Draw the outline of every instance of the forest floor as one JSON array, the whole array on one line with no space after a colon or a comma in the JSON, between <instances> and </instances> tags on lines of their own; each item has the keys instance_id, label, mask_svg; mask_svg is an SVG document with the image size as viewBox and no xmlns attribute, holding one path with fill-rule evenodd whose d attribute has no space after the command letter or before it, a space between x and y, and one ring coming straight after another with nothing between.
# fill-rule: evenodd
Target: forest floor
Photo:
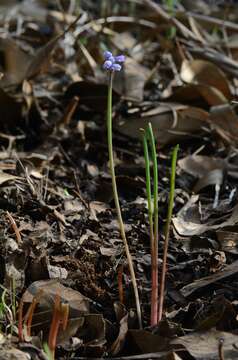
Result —
<instances>
[{"instance_id":1,"label":"forest floor","mask_svg":"<svg viewBox=\"0 0 238 360\"><path fill-rule=\"evenodd\" d=\"M119 2L115 1L12 1L0 2L0 209L0 325L0 359L50 359L47 347L51 344L53 316L57 309L64 314L69 310L69 319L59 326L55 359L115 358L120 359L229 360L238 358L238 128L237 97L238 83L238 6L230 2L185 1L163 2L144 0ZM176 174L175 198L168 254L164 311L163 318L157 326L150 327L151 262L144 159L140 128L145 128L150 121L157 141L159 185L159 276L161 275L164 234L170 188L169 184L171 156L174 145L180 145ZM143 328L139 330L129 270L118 226L109 171L106 126L107 74L103 69L103 53L107 50L127 56L122 72L115 74L113 88L113 140L117 179L123 218L137 278L143 318Z\"/></svg>"}]
</instances>

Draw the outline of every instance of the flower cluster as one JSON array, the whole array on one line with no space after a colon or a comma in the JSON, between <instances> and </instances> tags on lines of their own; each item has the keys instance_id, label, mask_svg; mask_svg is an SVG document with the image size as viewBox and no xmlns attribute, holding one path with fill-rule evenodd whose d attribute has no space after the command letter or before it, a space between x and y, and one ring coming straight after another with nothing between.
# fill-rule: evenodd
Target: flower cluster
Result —
<instances>
[{"instance_id":1,"label":"flower cluster","mask_svg":"<svg viewBox=\"0 0 238 360\"><path fill-rule=\"evenodd\" d=\"M113 56L111 52L107 51L105 51L104 54L104 58L105 60L103 66L104 69L112 72L116 71L120 71L122 67L121 64L124 63L125 59L125 55Z\"/></svg>"}]
</instances>

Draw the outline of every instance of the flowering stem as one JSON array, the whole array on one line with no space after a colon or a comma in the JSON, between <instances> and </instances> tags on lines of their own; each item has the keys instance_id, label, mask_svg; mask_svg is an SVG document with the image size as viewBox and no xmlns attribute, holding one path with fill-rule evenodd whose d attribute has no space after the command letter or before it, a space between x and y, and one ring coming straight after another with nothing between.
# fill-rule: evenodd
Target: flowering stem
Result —
<instances>
[{"instance_id":1,"label":"flowering stem","mask_svg":"<svg viewBox=\"0 0 238 360\"><path fill-rule=\"evenodd\" d=\"M176 168L178 149L179 151L179 146L177 145L174 149L172 155L171 169L170 186L169 202L168 209L166 225L165 230L165 239L163 257L163 261L161 277L160 286L160 294L159 305L158 318L158 322L161 321L163 314L164 293L165 287L166 270L167 260L168 247L169 241L170 226L171 224L172 214L174 202L175 184Z\"/></svg>"},{"instance_id":2,"label":"flowering stem","mask_svg":"<svg viewBox=\"0 0 238 360\"><path fill-rule=\"evenodd\" d=\"M158 319L158 242L159 238L158 223L158 171L157 158L155 141L152 126L149 122L147 131L151 149L152 160L153 164L153 175L154 185L153 189L154 205L153 213L154 217L153 242L153 249L151 253L152 255L151 261L152 269L152 278L151 301L151 326L157 325Z\"/></svg>"},{"instance_id":3,"label":"flowering stem","mask_svg":"<svg viewBox=\"0 0 238 360\"><path fill-rule=\"evenodd\" d=\"M123 241L128 263L131 279L134 291L135 300L137 312L139 327L142 328L142 321L140 303L138 290L133 263L128 244L125 232L125 230L121 212L119 200L117 188L115 171L114 164L113 152L112 133L112 90L113 72L110 72L109 75L108 96L107 105L107 135L108 141L109 163L112 181L112 185L115 205L116 209L118 222L122 239Z\"/></svg>"}]
</instances>

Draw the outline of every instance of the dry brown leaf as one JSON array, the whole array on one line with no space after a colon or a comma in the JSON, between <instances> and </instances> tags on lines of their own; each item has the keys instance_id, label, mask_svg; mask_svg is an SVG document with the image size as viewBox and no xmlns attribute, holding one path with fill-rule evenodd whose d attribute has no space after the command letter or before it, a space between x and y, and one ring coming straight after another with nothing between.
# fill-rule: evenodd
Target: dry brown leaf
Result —
<instances>
[{"instance_id":1,"label":"dry brown leaf","mask_svg":"<svg viewBox=\"0 0 238 360\"><path fill-rule=\"evenodd\" d=\"M206 277L196 280L194 282L184 286L182 289L180 289L181 292L184 297L187 297L191 295L197 291L202 289L223 279L227 278L231 276L237 275L238 271L238 261L236 261L229 265L228 265L222 270Z\"/></svg>"},{"instance_id":2,"label":"dry brown leaf","mask_svg":"<svg viewBox=\"0 0 238 360\"><path fill-rule=\"evenodd\" d=\"M0 185L4 184L6 182L11 181L15 181L16 179L20 179L20 177L14 176L10 174L0 171Z\"/></svg>"},{"instance_id":3,"label":"dry brown leaf","mask_svg":"<svg viewBox=\"0 0 238 360\"><path fill-rule=\"evenodd\" d=\"M218 158L214 158L206 156L190 155L178 161L178 166L188 173L194 176L199 178L193 190L194 192L198 192L205 187L211 185L222 185L225 171L227 164L226 160Z\"/></svg>"},{"instance_id":4,"label":"dry brown leaf","mask_svg":"<svg viewBox=\"0 0 238 360\"><path fill-rule=\"evenodd\" d=\"M140 64L133 59L127 57L125 63L123 67L123 72L117 75L117 80L114 84L114 88L118 93L122 94L124 98L130 101L139 102L143 101L144 93L144 87L145 83L150 75L150 71L145 67Z\"/></svg>"},{"instance_id":5,"label":"dry brown leaf","mask_svg":"<svg viewBox=\"0 0 238 360\"><path fill-rule=\"evenodd\" d=\"M23 51L19 46L13 39L9 38L4 39L0 38L0 48L1 56L3 56L3 62L4 66L3 70L4 74L3 78L0 80L0 84L2 87L20 83L25 79L26 70L33 58L33 56Z\"/></svg>"},{"instance_id":6,"label":"dry brown leaf","mask_svg":"<svg viewBox=\"0 0 238 360\"><path fill-rule=\"evenodd\" d=\"M181 105L171 104L164 104L151 111L145 112L141 114L141 117L131 118L123 120L116 120L115 127L122 133L133 138L141 138L140 128L146 128L148 122L151 122L155 136L158 137L158 145L162 146L172 142L178 141L185 139L189 136L201 134L202 128L208 125L209 114L207 112L195 107L189 107Z\"/></svg>"},{"instance_id":7,"label":"dry brown leaf","mask_svg":"<svg viewBox=\"0 0 238 360\"><path fill-rule=\"evenodd\" d=\"M117 302L114 305L115 312L116 314L117 320L120 324L119 332L117 337L111 346L109 352L114 356L120 352L122 350L125 343L126 337L128 330L128 314L125 308L121 303Z\"/></svg>"},{"instance_id":8,"label":"dry brown leaf","mask_svg":"<svg viewBox=\"0 0 238 360\"><path fill-rule=\"evenodd\" d=\"M189 84L183 86L176 89L175 90L173 94L169 99L172 101L174 101L187 104L187 103L191 103L195 104L204 102L210 106L217 106L225 104L227 104L228 100L227 99L220 90L214 87L204 84Z\"/></svg>"},{"instance_id":9,"label":"dry brown leaf","mask_svg":"<svg viewBox=\"0 0 238 360\"><path fill-rule=\"evenodd\" d=\"M194 176L200 178L207 174L207 172L209 172L216 169L220 169L224 170L226 167L226 162L224 159L220 158L212 157L201 155L188 155L178 161L178 165L181 169Z\"/></svg>"},{"instance_id":10,"label":"dry brown leaf","mask_svg":"<svg viewBox=\"0 0 238 360\"><path fill-rule=\"evenodd\" d=\"M66 341L75 334L78 329L84 325L84 315L89 314L89 305L90 301L80 293L70 288L64 286L56 280L39 280L41 281L36 281L30 285L23 295L23 302L29 306L32 302L34 297L38 295L38 304L37 309L34 314L32 328L34 329L43 330L45 334L48 332L51 321L55 298L59 295L62 302L69 304L69 320L65 331L61 330L57 339L58 343L62 343Z\"/></svg>"},{"instance_id":11,"label":"dry brown leaf","mask_svg":"<svg viewBox=\"0 0 238 360\"><path fill-rule=\"evenodd\" d=\"M238 141L238 116L237 114L231 106L230 104L222 104L224 105L215 106L211 108L210 115L211 124L219 126L219 128L224 130L228 135L231 139L231 141L233 140Z\"/></svg>"},{"instance_id":12,"label":"dry brown leaf","mask_svg":"<svg viewBox=\"0 0 238 360\"><path fill-rule=\"evenodd\" d=\"M34 282L30 285L23 295L23 301L26 302L31 303L35 295L40 292L43 294L40 298L40 303L44 304L48 308L52 308L54 304L55 296L60 294L61 301L68 303L70 307L72 314L80 314L89 312L89 299L88 299L78 292L70 288L66 287L61 284L56 280L42 280Z\"/></svg>"},{"instance_id":13,"label":"dry brown leaf","mask_svg":"<svg viewBox=\"0 0 238 360\"><path fill-rule=\"evenodd\" d=\"M219 67L210 62L204 60L196 59L194 60L184 60L182 64L180 75L183 81L190 84L202 84L207 85L216 89L220 91L227 99L231 99L231 94L229 84L225 74L223 72Z\"/></svg>"},{"instance_id":14,"label":"dry brown leaf","mask_svg":"<svg viewBox=\"0 0 238 360\"><path fill-rule=\"evenodd\" d=\"M201 216L198 203L199 197L198 195L193 195L187 203L179 212L176 217L173 218L173 224L177 233L181 236L188 236L199 235L209 230L215 230L234 225L238 222L238 205L235 206L232 211L229 215L225 215L225 209L223 209L224 214L220 217L220 222L218 225L218 219L212 218L205 223L201 221ZM205 206L208 207L208 205Z\"/></svg>"},{"instance_id":15,"label":"dry brown leaf","mask_svg":"<svg viewBox=\"0 0 238 360\"><path fill-rule=\"evenodd\" d=\"M237 255L238 253L238 230L236 226L235 226L227 230L220 230L216 232L216 235L221 248L223 251Z\"/></svg>"},{"instance_id":16,"label":"dry brown leaf","mask_svg":"<svg viewBox=\"0 0 238 360\"><path fill-rule=\"evenodd\" d=\"M224 342L223 343L224 359L229 360L237 360L238 356L238 351L236 347L238 340L238 335L219 331L212 329L205 332L198 332L188 335L181 337L172 341L171 344L178 345L183 345L190 354L197 360L214 360L219 359L218 349L220 341Z\"/></svg>"}]
</instances>

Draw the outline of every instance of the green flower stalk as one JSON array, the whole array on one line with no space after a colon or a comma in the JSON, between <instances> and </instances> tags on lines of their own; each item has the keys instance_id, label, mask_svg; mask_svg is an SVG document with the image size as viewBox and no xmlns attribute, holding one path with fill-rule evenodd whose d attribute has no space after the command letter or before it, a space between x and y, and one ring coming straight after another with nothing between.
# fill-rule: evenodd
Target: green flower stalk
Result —
<instances>
[{"instance_id":1,"label":"green flower stalk","mask_svg":"<svg viewBox=\"0 0 238 360\"><path fill-rule=\"evenodd\" d=\"M142 328L142 319L138 288L131 254L129 248L126 236L125 229L122 217L117 188L114 161L113 153L112 130L112 91L113 75L115 71L121 71L121 65L119 64L125 62L125 56L121 55L114 57L108 50L104 54L105 61L102 67L108 71L109 71L108 97L107 102L107 137L108 143L109 163L112 181L112 186L119 227L125 250L129 268L132 283L134 292L139 327Z\"/></svg>"}]
</instances>

